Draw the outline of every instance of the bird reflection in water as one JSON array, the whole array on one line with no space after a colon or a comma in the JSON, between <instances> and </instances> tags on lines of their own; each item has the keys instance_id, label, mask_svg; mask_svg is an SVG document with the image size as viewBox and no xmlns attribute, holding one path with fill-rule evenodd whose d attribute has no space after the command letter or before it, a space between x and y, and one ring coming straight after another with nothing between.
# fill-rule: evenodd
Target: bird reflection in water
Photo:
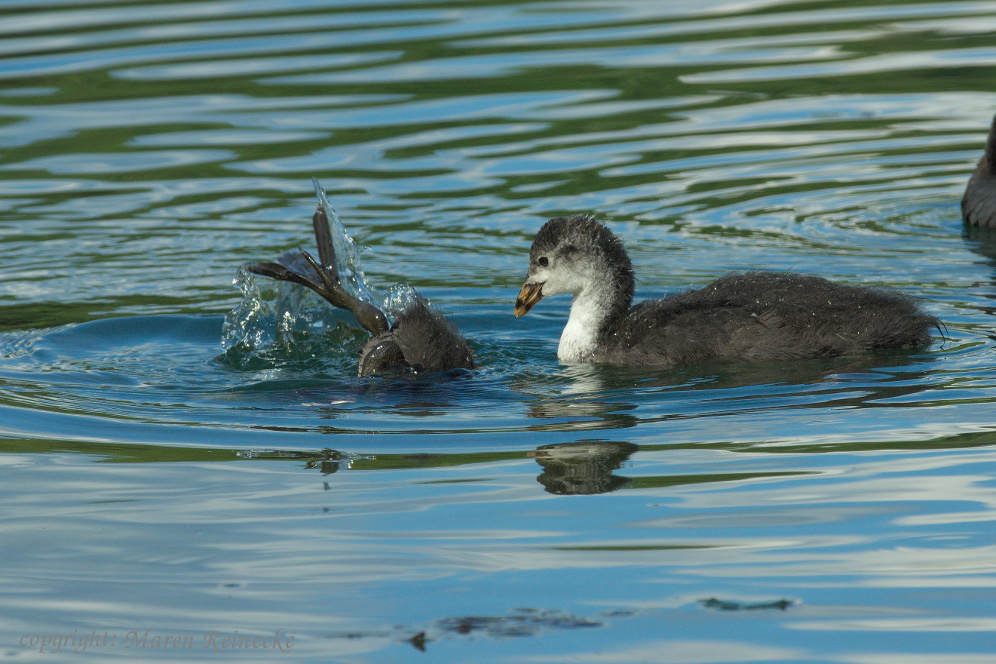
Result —
<instances>
[{"instance_id":1,"label":"bird reflection in water","mask_svg":"<svg viewBox=\"0 0 996 664\"><path fill-rule=\"evenodd\" d=\"M541 446L531 451L509 452L502 455L505 460L533 458L544 470L536 479L550 493L557 495L588 495L611 492L629 483L631 479L613 474L638 449L637 445L626 442L593 440ZM303 452L280 451L257 455L258 458L301 459L308 470L317 470L327 476L344 469L375 470L418 467L423 468L452 465L455 456L465 456L465 463L479 462L475 455L407 454L393 454L364 456L352 455L329 449ZM488 454L488 461L494 461L494 454Z\"/></svg>"},{"instance_id":2,"label":"bird reflection in water","mask_svg":"<svg viewBox=\"0 0 996 664\"><path fill-rule=\"evenodd\" d=\"M611 492L629 483L631 479L613 474L639 447L635 444L624 442L602 441L581 441L579 442L539 446L534 452L527 453L544 469L537 479L549 493L557 495L589 495Z\"/></svg>"}]
</instances>

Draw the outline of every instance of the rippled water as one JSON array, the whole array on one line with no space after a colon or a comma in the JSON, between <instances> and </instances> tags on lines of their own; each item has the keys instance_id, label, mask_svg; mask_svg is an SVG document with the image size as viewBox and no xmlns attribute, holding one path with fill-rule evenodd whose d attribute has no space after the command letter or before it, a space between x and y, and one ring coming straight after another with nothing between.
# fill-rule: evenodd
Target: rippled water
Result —
<instances>
[{"instance_id":1,"label":"rippled water","mask_svg":"<svg viewBox=\"0 0 996 664\"><path fill-rule=\"evenodd\" d=\"M597 1L494 3L301 0L156 2L0 1L0 358L0 657L38 661L251 661L705 662L989 663L995 651L996 373L993 369L996 235L962 229L958 202L996 107L996 8L989 2L853 3ZM788 269L914 293L945 327L925 353L791 365L707 366L674 373L558 364L555 351L569 303L551 298L520 321L510 315L532 237L545 218L590 211L625 239L635 264L639 296L661 296L742 268ZM373 288L409 282L449 315L470 339L482 366L476 372L403 380L353 377L363 334L350 317L285 284L238 281L239 265L311 244L312 176L319 177L362 253L362 269ZM222 349L224 316L254 300L262 305L253 349Z\"/></svg>"}]
</instances>

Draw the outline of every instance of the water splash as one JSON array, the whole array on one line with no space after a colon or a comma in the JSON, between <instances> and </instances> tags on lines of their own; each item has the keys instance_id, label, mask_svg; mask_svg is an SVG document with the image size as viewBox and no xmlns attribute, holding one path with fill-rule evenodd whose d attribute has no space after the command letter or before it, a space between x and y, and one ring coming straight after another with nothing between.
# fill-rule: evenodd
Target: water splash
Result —
<instances>
[{"instance_id":1,"label":"water splash","mask_svg":"<svg viewBox=\"0 0 996 664\"><path fill-rule=\"evenodd\" d=\"M304 289L285 288L282 283L261 278L241 269L233 283L242 291L242 298L238 306L226 315L223 328L222 345L226 352L237 347L253 349L271 346L287 339L295 330L301 317L305 296Z\"/></svg>"},{"instance_id":2,"label":"water splash","mask_svg":"<svg viewBox=\"0 0 996 664\"><path fill-rule=\"evenodd\" d=\"M392 322L396 318L403 312L411 306L417 303L421 303L428 304L428 300L420 293L406 282L399 282L388 289L381 301L381 309Z\"/></svg>"},{"instance_id":3,"label":"water splash","mask_svg":"<svg viewBox=\"0 0 996 664\"><path fill-rule=\"evenodd\" d=\"M238 306L226 315L221 340L226 362L244 369L278 365L291 359L326 354L353 358L365 335L352 314L331 306L315 293L304 287L256 275L241 269L233 283L242 291L242 298ZM428 303L425 298L407 283L394 284L383 295L370 285L360 267L362 249L348 233L317 179L313 179L316 196L328 219L336 258L335 269L343 286L351 295L380 309L391 323L405 310L416 302ZM279 259L286 264L295 257L296 252L290 252Z\"/></svg>"},{"instance_id":4,"label":"water splash","mask_svg":"<svg viewBox=\"0 0 996 664\"><path fill-rule=\"evenodd\" d=\"M224 321L221 342L224 353L221 358L226 364L246 370L257 370L275 368L288 364L303 368L299 363L318 359L355 361L355 356L365 335L351 314L330 306L321 298L308 289L249 273L241 268L233 283L243 292L238 306L227 314Z\"/></svg>"}]
</instances>

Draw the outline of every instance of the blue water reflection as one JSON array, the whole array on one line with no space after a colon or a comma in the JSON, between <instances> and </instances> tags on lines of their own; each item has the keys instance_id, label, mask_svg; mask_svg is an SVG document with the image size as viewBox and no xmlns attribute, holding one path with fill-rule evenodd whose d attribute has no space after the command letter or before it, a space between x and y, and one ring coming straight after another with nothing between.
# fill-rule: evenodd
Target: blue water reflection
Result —
<instances>
[{"instance_id":1,"label":"blue water reflection","mask_svg":"<svg viewBox=\"0 0 996 664\"><path fill-rule=\"evenodd\" d=\"M555 2L493 3L302 0L116 4L45 0L0 5L0 383L1 656L52 661L217 661L398 662L415 658L483 662L797 662L974 664L992 660L993 564L996 237L961 225L958 203L995 110L991 2L799 5L779 2ZM907 291L945 324L924 352L786 365L704 366L673 372L560 365L555 352L569 303L559 298L520 321L510 315L532 237L545 218L591 211L624 239L635 264L638 297L656 297L704 284L730 270L781 269ZM407 379L355 378L356 355L366 336L351 317L296 289L263 280L240 292L239 266L311 244L312 176L318 176L357 243L371 289L410 282L461 327L481 364L475 371ZM294 636L290 651L203 648L209 635ZM42 634L80 637L93 629L117 635L115 644L40 649ZM239 344L226 344L225 317L249 300L261 309ZM197 645L168 652L149 644L170 634ZM124 646L148 631L146 646Z\"/></svg>"}]
</instances>

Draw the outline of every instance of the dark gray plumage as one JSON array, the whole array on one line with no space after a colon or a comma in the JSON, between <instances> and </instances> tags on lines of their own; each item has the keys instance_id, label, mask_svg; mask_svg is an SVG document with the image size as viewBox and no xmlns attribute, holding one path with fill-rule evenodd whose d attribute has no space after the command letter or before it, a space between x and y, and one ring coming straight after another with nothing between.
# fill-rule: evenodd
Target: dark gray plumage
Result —
<instances>
[{"instance_id":1,"label":"dark gray plumage","mask_svg":"<svg viewBox=\"0 0 996 664\"><path fill-rule=\"evenodd\" d=\"M538 232L531 248L528 274L517 301L515 315L522 316L544 296L567 292L573 295L571 312L558 349L558 357L565 362L600 362L624 365L675 367L711 360L748 361L812 359L862 354L884 349L912 349L928 346L937 320L921 310L914 300L898 292L839 284L817 277L790 273L748 272L726 276L699 290L632 305L634 283L632 266L622 244L609 229L583 215L551 219Z\"/></svg>"},{"instance_id":2,"label":"dark gray plumage","mask_svg":"<svg viewBox=\"0 0 996 664\"><path fill-rule=\"evenodd\" d=\"M986 228L996 228L996 117L994 117L987 140L984 154L980 159L975 170L970 178L961 202L962 213L964 221L969 224Z\"/></svg>"},{"instance_id":3,"label":"dark gray plumage","mask_svg":"<svg viewBox=\"0 0 996 664\"><path fill-rule=\"evenodd\" d=\"M397 316L394 325L389 328L386 316L381 310L352 296L340 284L327 216L320 204L312 220L319 254L318 261L302 250L282 255L277 262L251 263L244 267L249 272L302 285L316 292L333 305L352 312L360 324L373 336L360 351L358 363L358 377L374 373L399 373L444 371L457 368L474 369L474 354L454 325L419 295Z\"/></svg>"},{"instance_id":4,"label":"dark gray plumage","mask_svg":"<svg viewBox=\"0 0 996 664\"><path fill-rule=\"evenodd\" d=\"M391 329L371 338L361 350L358 365L358 376L389 371L444 371L457 368L471 369L475 368L474 355L455 325L419 296L396 319Z\"/></svg>"}]
</instances>

